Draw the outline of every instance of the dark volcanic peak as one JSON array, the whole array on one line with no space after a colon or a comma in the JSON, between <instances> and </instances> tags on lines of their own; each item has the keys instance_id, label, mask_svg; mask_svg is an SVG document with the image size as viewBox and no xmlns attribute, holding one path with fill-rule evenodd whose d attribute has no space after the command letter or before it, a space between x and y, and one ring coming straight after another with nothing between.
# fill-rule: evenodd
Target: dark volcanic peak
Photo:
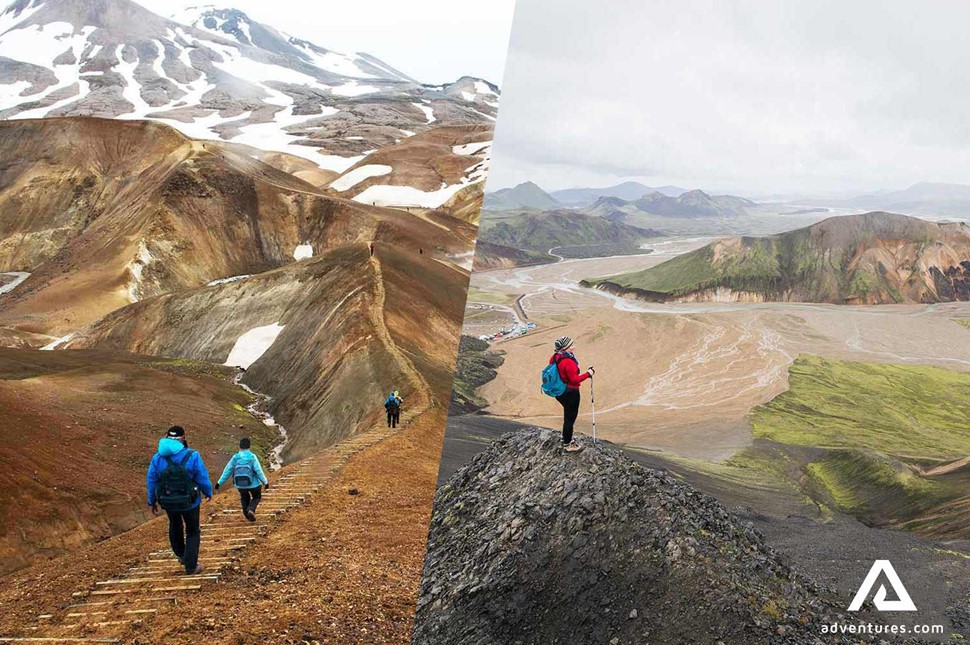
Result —
<instances>
[{"instance_id":1,"label":"dark volcanic peak","mask_svg":"<svg viewBox=\"0 0 970 645\"><path fill-rule=\"evenodd\" d=\"M621 207L627 205L628 201L618 197L604 196L599 198L593 203L593 208L606 206L615 207Z\"/></svg>"},{"instance_id":2,"label":"dark volcanic peak","mask_svg":"<svg viewBox=\"0 0 970 645\"><path fill-rule=\"evenodd\" d=\"M665 473L643 468L606 443L596 448L583 436L584 452L567 455L560 450L558 434L541 428L507 434L442 485L436 496L414 631L414 643L647 643L722 642L726 645L757 643L812 644L839 640L819 640L821 624L838 614L836 599L787 567L751 525L730 514L718 501Z\"/></svg>"},{"instance_id":3,"label":"dark volcanic peak","mask_svg":"<svg viewBox=\"0 0 970 645\"><path fill-rule=\"evenodd\" d=\"M672 197L661 192L655 191L647 194L632 203L639 209L650 214L663 216L693 218L708 217L734 217L746 214L746 208L756 206L754 202L738 197L726 195L712 196L699 189L694 189L683 193L676 197Z\"/></svg>"}]
</instances>

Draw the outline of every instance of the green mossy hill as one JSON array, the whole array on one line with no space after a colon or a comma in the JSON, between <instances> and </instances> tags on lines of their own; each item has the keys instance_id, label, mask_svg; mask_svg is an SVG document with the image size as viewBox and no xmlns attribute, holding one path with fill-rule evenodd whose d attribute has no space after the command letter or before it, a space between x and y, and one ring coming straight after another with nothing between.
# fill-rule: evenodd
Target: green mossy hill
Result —
<instances>
[{"instance_id":1,"label":"green mossy hill","mask_svg":"<svg viewBox=\"0 0 970 645\"><path fill-rule=\"evenodd\" d=\"M567 210L558 210L538 213L529 213L513 218L507 218L492 224L483 226L479 236L480 241L513 248L545 251L553 247L566 246L585 246L599 244L635 245L643 240L659 235L656 231L632 226Z\"/></svg>"},{"instance_id":2,"label":"green mossy hill","mask_svg":"<svg viewBox=\"0 0 970 645\"><path fill-rule=\"evenodd\" d=\"M878 212L827 219L809 227L767 237L740 237L723 239L646 270L586 281L582 284L658 301L688 297L709 298L714 290L723 289L749 293L769 301L791 301L872 304L970 300L970 228L961 224L938 224L900 215Z\"/></svg>"}]
</instances>

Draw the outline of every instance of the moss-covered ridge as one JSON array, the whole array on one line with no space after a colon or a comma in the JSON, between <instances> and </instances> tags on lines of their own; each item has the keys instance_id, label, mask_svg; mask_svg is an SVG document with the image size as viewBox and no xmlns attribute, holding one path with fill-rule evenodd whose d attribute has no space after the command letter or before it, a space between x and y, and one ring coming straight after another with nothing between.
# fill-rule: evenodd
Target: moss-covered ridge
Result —
<instances>
[{"instance_id":1,"label":"moss-covered ridge","mask_svg":"<svg viewBox=\"0 0 970 645\"><path fill-rule=\"evenodd\" d=\"M789 371L790 389L753 411L752 420L755 437L766 441L734 457L725 465L728 470L747 470L751 463L762 463L766 444L801 462L794 477L777 468L758 468L766 478L795 484L819 509L838 509L874 526L895 526L938 537L970 537L970 470L963 462L970 451L970 374L933 367L852 362L802 355L795 360Z\"/></svg>"},{"instance_id":2,"label":"moss-covered ridge","mask_svg":"<svg viewBox=\"0 0 970 645\"><path fill-rule=\"evenodd\" d=\"M729 290L762 300L876 304L906 302L931 302L970 299L970 228L962 224L938 224L900 215L879 212L828 219L808 227L766 237L740 237L724 239L642 271L586 281L582 284L658 302L685 298L714 299L718 290Z\"/></svg>"}]
</instances>

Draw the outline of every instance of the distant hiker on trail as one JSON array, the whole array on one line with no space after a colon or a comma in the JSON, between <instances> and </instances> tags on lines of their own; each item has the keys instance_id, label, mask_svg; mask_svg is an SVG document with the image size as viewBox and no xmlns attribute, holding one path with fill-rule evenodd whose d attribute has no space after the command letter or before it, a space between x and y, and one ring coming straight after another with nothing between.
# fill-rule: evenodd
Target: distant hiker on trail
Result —
<instances>
[{"instance_id":1,"label":"distant hiker on trail","mask_svg":"<svg viewBox=\"0 0 970 645\"><path fill-rule=\"evenodd\" d=\"M268 490L270 486L257 456L250 451L251 443L248 438L242 438L239 443L240 450L232 456L215 486L216 490L232 475L234 485L240 494L243 515L251 522L255 522L256 518L255 512L261 500L262 486Z\"/></svg>"},{"instance_id":2,"label":"distant hiker on trail","mask_svg":"<svg viewBox=\"0 0 970 645\"><path fill-rule=\"evenodd\" d=\"M189 575L201 573L203 569L198 563L200 540L200 507L203 495L208 502L213 493L209 475L199 453L188 448L184 428L174 425L158 443L158 452L152 457L146 479L149 506L154 514L159 514L159 504L165 511L169 520L169 539L172 550Z\"/></svg>"},{"instance_id":3,"label":"distant hiker on trail","mask_svg":"<svg viewBox=\"0 0 970 645\"><path fill-rule=\"evenodd\" d=\"M555 341L555 352L550 359L548 365L543 371L543 392L556 398L563 408L562 444L566 452L578 452L583 448L572 441L574 425L577 418L580 404L580 384L596 372L591 366L584 374L579 374L579 363L572 351L574 347L573 339L565 335Z\"/></svg>"},{"instance_id":4,"label":"distant hiker on trail","mask_svg":"<svg viewBox=\"0 0 970 645\"><path fill-rule=\"evenodd\" d=\"M370 254L372 257L374 254L374 246L373 242L369 244Z\"/></svg>"},{"instance_id":5,"label":"distant hiker on trail","mask_svg":"<svg viewBox=\"0 0 970 645\"><path fill-rule=\"evenodd\" d=\"M391 428L396 428L400 420L400 414L403 401L400 397L398 391L392 391L384 402L384 406L387 414L387 425Z\"/></svg>"}]
</instances>

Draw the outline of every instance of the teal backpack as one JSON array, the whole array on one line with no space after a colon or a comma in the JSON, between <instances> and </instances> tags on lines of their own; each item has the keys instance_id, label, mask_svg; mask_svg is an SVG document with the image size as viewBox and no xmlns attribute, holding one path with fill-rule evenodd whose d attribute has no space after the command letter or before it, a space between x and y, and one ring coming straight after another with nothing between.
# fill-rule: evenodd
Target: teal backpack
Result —
<instances>
[{"instance_id":1,"label":"teal backpack","mask_svg":"<svg viewBox=\"0 0 970 645\"><path fill-rule=\"evenodd\" d=\"M557 397L563 394L567 388L561 377L558 369L558 365L562 357L560 357L555 361L546 366L542 371L542 383L541 388L543 393L552 397Z\"/></svg>"}]
</instances>

